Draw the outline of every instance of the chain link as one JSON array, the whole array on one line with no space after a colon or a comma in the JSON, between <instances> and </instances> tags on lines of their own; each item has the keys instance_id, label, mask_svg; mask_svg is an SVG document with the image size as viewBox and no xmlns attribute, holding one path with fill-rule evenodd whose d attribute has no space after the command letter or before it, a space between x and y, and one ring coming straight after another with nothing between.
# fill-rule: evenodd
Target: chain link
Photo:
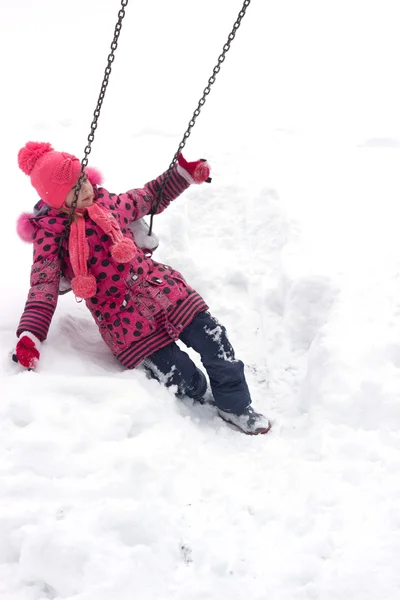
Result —
<instances>
[{"instance_id":1,"label":"chain link","mask_svg":"<svg viewBox=\"0 0 400 600\"><path fill-rule=\"evenodd\" d=\"M200 114L201 110L204 105L219 72L227 54L239 28L242 20L251 1L252 0L244 0L243 5L234 24L231 32L229 33L227 41L223 46L223 50L219 57L216 65L213 69L213 73L210 77L196 108L190 120L187 128L170 165L165 175L164 180L158 192L156 203L152 208L148 235L151 235L153 226L153 219L161 203L164 190L170 176L172 170L178 159L179 154L184 148L194 126L197 118Z\"/></svg>"},{"instance_id":2,"label":"chain link","mask_svg":"<svg viewBox=\"0 0 400 600\"><path fill-rule=\"evenodd\" d=\"M90 132L87 138L88 142L84 150L84 157L81 162L81 170L79 178L75 188L74 198L71 205L71 209L64 233L60 240L59 249L59 257L63 259L64 248L64 244L68 239L78 199L79 194L85 175L85 169L88 164L88 157L91 151L91 145L94 139L103 102L109 81L113 63L115 59L115 52L117 48L119 36L122 28L122 21L125 16L125 9L129 0L121 0L121 7L118 13L118 20L115 27L113 40L110 46L111 50L107 58L107 65L105 69L104 76L101 87L95 110L93 114L93 119L90 128Z\"/></svg>"}]
</instances>

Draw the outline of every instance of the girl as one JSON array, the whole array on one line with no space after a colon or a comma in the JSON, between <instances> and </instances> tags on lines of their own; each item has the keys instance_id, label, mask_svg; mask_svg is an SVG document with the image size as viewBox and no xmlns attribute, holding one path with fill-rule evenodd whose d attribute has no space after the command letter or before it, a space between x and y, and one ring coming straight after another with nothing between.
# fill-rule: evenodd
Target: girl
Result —
<instances>
[{"instance_id":1,"label":"girl","mask_svg":"<svg viewBox=\"0 0 400 600\"><path fill-rule=\"evenodd\" d=\"M41 343L45 340L57 303L61 278L69 282L75 295L84 300L95 321L103 339L114 355L124 366L131 369L142 363L150 375L169 386L176 385L178 395L184 395L201 402L207 390L206 377L176 343L178 339L199 353L209 377L213 400L221 417L248 434L267 433L271 426L267 418L253 410L242 361L237 360L224 328L208 311L208 306L199 294L187 284L182 275L169 266L152 260L150 254L136 244L130 225L150 213L166 174L146 184L143 189L135 189L120 195L110 193L100 185L100 174L89 168L81 186L67 239L65 233L81 169L80 161L70 154L56 151L47 143L29 142L18 153L18 165L28 176L42 200L35 215L21 215L19 222L19 233L25 239L32 239L34 247L30 291L17 331L18 341L13 358L27 369L36 369L40 356ZM210 170L206 161L188 162L180 155L168 178L157 213L161 212L191 184L200 184L209 178Z\"/></svg>"}]
</instances>

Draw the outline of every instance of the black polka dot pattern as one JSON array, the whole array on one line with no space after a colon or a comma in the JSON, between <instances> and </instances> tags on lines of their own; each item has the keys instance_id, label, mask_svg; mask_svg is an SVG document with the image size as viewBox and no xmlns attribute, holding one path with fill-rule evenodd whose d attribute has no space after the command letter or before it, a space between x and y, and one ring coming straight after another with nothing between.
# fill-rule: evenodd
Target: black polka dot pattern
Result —
<instances>
[{"instance_id":1,"label":"black polka dot pattern","mask_svg":"<svg viewBox=\"0 0 400 600\"><path fill-rule=\"evenodd\" d=\"M175 326L174 320L170 314L175 307L181 304L190 292L179 275L166 265L152 261L140 251L133 263L118 263L111 257L112 239L87 217L86 222L86 236L89 248L88 272L95 277L97 284L96 295L88 300L88 305L91 309L103 338L116 355L134 340L139 344L147 342L146 336L151 332L156 332L167 314ZM96 190L96 195L104 200L101 204L108 208L116 217L121 229L126 228L136 214L138 205L142 209L145 199L134 194L125 194L120 197L113 195L113 200L106 190ZM40 261L53 259L50 253L57 253L61 235L60 223L67 218L65 214L60 212L57 217L47 220L48 230L37 228L35 251ZM73 276L67 253L67 243L65 243L65 273L69 279ZM132 238L131 232L126 229L128 237ZM142 293L144 297L138 298L137 293ZM57 211L51 211L51 216L56 215ZM42 278L43 286L47 279ZM162 306L164 312L159 314Z\"/></svg>"}]
</instances>

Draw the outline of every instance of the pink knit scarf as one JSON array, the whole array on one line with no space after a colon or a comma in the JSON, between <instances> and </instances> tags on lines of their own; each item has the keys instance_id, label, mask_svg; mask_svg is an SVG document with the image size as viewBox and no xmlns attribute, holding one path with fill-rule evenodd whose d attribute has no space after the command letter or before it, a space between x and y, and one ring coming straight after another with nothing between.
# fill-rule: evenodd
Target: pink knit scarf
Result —
<instances>
[{"instance_id":1,"label":"pink knit scarf","mask_svg":"<svg viewBox=\"0 0 400 600\"><path fill-rule=\"evenodd\" d=\"M95 277L88 273L89 247L85 233L85 222L82 212L76 211L74 217L71 227L69 239L69 253L74 276L71 283L72 289L75 295L80 298L86 299L95 295L97 286ZM118 263L126 263L130 261L135 257L137 250L133 241L123 235L118 223L111 213L100 204L96 202L86 209L92 221L100 227L112 240L111 253L112 258Z\"/></svg>"}]
</instances>

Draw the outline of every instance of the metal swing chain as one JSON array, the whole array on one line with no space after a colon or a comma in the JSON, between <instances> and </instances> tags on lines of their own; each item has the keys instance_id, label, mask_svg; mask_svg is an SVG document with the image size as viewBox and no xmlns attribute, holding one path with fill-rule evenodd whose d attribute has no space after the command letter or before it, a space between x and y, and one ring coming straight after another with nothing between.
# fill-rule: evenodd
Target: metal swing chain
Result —
<instances>
[{"instance_id":1,"label":"metal swing chain","mask_svg":"<svg viewBox=\"0 0 400 600\"><path fill-rule=\"evenodd\" d=\"M115 52L117 48L119 36L122 28L122 21L125 16L125 9L129 0L121 0L121 7L118 13L118 20L115 27L113 40L111 44L111 51L107 58L107 63L95 111L94 112L90 132L87 138L88 142L84 150L84 157L81 162L81 170L79 178L75 188L74 197L71 205L71 209L64 233L60 240L59 249L59 258L63 257L63 243L68 240L70 230L77 204L79 194L85 175L85 169L88 163L88 157L91 151L91 145L94 139L103 102L109 81L113 63L115 59Z\"/></svg>"},{"instance_id":2,"label":"metal swing chain","mask_svg":"<svg viewBox=\"0 0 400 600\"><path fill-rule=\"evenodd\" d=\"M207 97L211 90L211 86L215 83L216 77L220 70L223 62L234 38L249 5L252 0L245 0L226 42L223 47L223 52L219 55L217 64L213 69L213 73L210 77L196 108L189 122L188 127L184 134L172 161L164 177L164 180L158 192L158 196L156 202L151 211L150 222L148 235L152 235L153 219L159 207L162 200L164 190L168 181L172 170L178 159L179 154L185 146L188 139L195 124L196 120L200 113L201 109L204 105Z\"/></svg>"}]
</instances>

